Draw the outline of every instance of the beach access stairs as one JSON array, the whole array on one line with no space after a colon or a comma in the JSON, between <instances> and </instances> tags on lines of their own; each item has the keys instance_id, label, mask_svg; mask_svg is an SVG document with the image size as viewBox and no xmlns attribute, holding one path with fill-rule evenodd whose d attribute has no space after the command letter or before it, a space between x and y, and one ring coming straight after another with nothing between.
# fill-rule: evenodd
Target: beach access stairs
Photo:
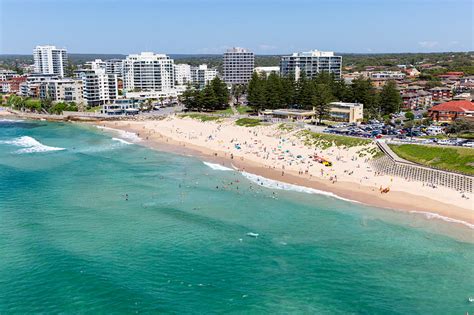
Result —
<instances>
[{"instance_id":1,"label":"beach access stairs","mask_svg":"<svg viewBox=\"0 0 474 315\"><path fill-rule=\"evenodd\" d=\"M453 189L460 192L467 192L472 193L473 189L474 177L466 174L454 172L432 168L411 162L401 158L393 152L384 140L376 140L376 143L380 150L384 153L383 157L373 159L369 162L374 170L382 174L404 178L410 181L418 181L434 187L441 186Z\"/></svg>"}]
</instances>

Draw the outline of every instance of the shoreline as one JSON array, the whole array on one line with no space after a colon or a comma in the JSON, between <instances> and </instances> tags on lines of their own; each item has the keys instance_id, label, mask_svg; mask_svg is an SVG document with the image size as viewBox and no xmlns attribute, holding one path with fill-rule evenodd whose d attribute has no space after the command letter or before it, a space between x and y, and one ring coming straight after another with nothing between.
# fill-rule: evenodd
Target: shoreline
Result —
<instances>
[{"instance_id":1,"label":"shoreline","mask_svg":"<svg viewBox=\"0 0 474 315\"><path fill-rule=\"evenodd\" d=\"M140 144L152 149L178 154L195 156L203 161L215 163L231 168L236 168L241 172L246 172L269 179L285 183L318 190L326 193L333 194L338 198L357 202L369 206L422 215L429 219L436 217L445 221L449 221L459 226L474 229L474 214L473 210L449 204L420 195L412 194L402 191L391 190L389 194L381 194L375 187L342 180L332 183L315 176L310 177L291 170L285 170L284 174L279 170L255 161L235 156L231 156L227 152L197 145L187 141L178 141L154 129L154 133L143 136L144 127L141 122L135 122L134 126L128 122L121 122L104 121L96 123L90 123L98 127L103 126L109 128L136 134L141 139Z\"/></svg>"},{"instance_id":2,"label":"shoreline","mask_svg":"<svg viewBox=\"0 0 474 315\"><path fill-rule=\"evenodd\" d=\"M281 171L253 160L237 156L232 157L224 151L198 145L188 141L177 140L160 132L155 129L144 138L143 133L147 121L93 121L85 122L76 121L77 123L95 126L99 128L105 127L116 132L129 132L140 138L140 142L132 141L135 143L155 150L196 157L205 162L215 163L229 168L233 168L237 171L250 173L267 179L320 191L324 194L331 195L335 198L379 208L424 216L428 221L434 218L453 223L458 226L474 230L474 209L457 206L418 194L414 194L403 191L392 190L387 194L380 194L375 187L349 181L339 180L335 183L328 182L328 180L313 176L309 177L292 170L286 169L283 177ZM0 117L11 117L23 119L29 117L20 117L5 110L0 110Z\"/></svg>"}]
</instances>

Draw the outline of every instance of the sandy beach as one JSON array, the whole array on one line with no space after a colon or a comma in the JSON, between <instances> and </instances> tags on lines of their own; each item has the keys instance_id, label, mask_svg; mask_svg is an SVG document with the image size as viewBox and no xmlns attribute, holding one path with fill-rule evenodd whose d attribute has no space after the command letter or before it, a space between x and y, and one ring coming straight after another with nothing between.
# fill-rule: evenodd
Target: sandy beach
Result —
<instances>
[{"instance_id":1,"label":"sandy beach","mask_svg":"<svg viewBox=\"0 0 474 315\"><path fill-rule=\"evenodd\" d=\"M378 207L413 212L421 212L429 218L443 218L474 229L473 194L459 192L445 187L431 187L420 182L408 181L402 178L375 174L368 161L371 157L370 153L375 144L346 148L333 146L328 148L317 148L308 146L296 130L281 130L277 125L250 127L237 126L231 118L220 122L203 122L189 118L170 116L164 120L136 121L106 121L95 124L103 127L116 129L134 133L142 139L142 144L155 149L198 156L205 160L271 179L332 193L340 197ZM332 166L326 167L309 157L315 154L321 156L332 162ZM380 187L390 189L389 193L380 193Z\"/></svg>"}]
</instances>

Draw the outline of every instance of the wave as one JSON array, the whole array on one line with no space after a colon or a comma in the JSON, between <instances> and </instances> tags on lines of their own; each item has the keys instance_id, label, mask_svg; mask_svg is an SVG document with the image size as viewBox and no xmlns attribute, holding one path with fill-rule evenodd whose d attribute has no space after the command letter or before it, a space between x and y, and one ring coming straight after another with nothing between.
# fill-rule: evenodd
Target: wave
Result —
<instances>
[{"instance_id":1,"label":"wave","mask_svg":"<svg viewBox=\"0 0 474 315\"><path fill-rule=\"evenodd\" d=\"M260 186L265 187L271 189L275 189L291 191L299 192L304 193L324 195L346 201L354 203L360 203L357 201L341 197L333 193L320 190L292 184L286 183L279 181L270 179L257 175L250 173L244 172L240 173L249 180L259 185Z\"/></svg>"},{"instance_id":2,"label":"wave","mask_svg":"<svg viewBox=\"0 0 474 315\"><path fill-rule=\"evenodd\" d=\"M232 169L221 165L219 164L212 163L208 162L202 162L209 167L214 170L225 171L232 171Z\"/></svg>"},{"instance_id":3,"label":"wave","mask_svg":"<svg viewBox=\"0 0 474 315\"><path fill-rule=\"evenodd\" d=\"M133 142L140 142L142 139L135 133L122 130L108 127L100 126L95 126L98 128L103 130L107 130L115 132L122 138L129 140Z\"/></svg>"},{"instance_id":4,"label":"wave","mask_svg":"<svg viewBox=\"0 0 474 315\"><path fill-rule=\"evenodd\" d=\"M415 214L420 214L424 216L428 219L437 219L442 220L447 222L460 224L466 226L471 229L474 229L474 224L469 223L461 220L451 218L434 213L422 211L410 211L410 213Z\"/></svg>"},{"instance_id":5,"label":"wave","mask_svg":"<svg viewBox=\"0 0 474 315\"><path fill-rule=\"evenodd\" d=\"M58 151L65 150L65 148L55 147L45 145L33 138L28 136L23 136L12 140L2 141L0 143L12 145L19 147L23 147L23 149L17 150L16 153L34 153L39 152Z\"/></svg>"},{"instance_id":6,"label":"wave","mask_svg":"<svg viewBox=\"0 0 474 315\"><path fill-rule=\"evenodd\" d=\"M132 144L132 143L122 139L118 138L114 138L116 137L112 138L113 141L115 141L119 142L123 144L128 144L126 145Z\"/></svg>"},{"instance_id":7,"label":"wave","mask_svg":"<svg viewBox=\"0 0 474 315\"><path fill-rule=\"evenodd\" d=\"M17 119L0 119L0 122L14 122L12 123L17 122L22 122L25 120Z\"/></svg>"}]
</instances>

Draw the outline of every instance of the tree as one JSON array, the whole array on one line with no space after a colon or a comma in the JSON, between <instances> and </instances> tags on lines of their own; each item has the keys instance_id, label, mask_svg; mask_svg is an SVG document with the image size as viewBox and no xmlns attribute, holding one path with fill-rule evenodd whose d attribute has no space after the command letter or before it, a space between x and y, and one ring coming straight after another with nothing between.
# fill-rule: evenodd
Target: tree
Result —
<instances>
[{"instance_id":1,"label":"tree","mask_svg":"<svg viewBox=\"0 0 474 315\"><path fill-rule=\"evenodd\" d=\"M239 104L239 100L241 96L245 93L246 87L244 84L236 84L232 86L231 93L232 95L235 99L237 104Z\"/></svg>"},{"instance_id":2,"label":"tree","mask_svg":"<svg viewBox=\"0 0 474 315\"><path fill-rule=\"evenodd\" d=\"M405 118L406 118L411 121L414 120L415 116L411 111L409 111L405 113Z\"/></svg>"},{"instance_id":3,"label":"tree","mask_svg":"<svg viewBox=\"0 0 474 315\"><path fill-rule=\"evenodd\" d=\"M474 123L469 121L465 119L457 119L447 128L447 132L452 133L474 132Z\"/></svg>"},{"instance_id":4,"label":"tree","mask_svg":"<svg viewBox=\"0 0 474 315\"><path fill-rule=\"evenodd\" d=\"M181 96L181 101L185 107L189 110L200 110L200 108L198 105L197 98L198 92L193 86L189 84L186 89Z\"/></svg>"},{"instance_id":5,"label":"tree","mask_svg":"<svg viewBox=\"0 0 474 315\"><path fill-rule=\"evenodd\" d=\"M199 92L201 96L199 100L202 106L201 107L206 110L215 110L218 106L218 97L217 97L211 84L207 84L203 90Z\"/></svg>"},{"instance_id":6,"label":"tree","mask_svg":"<svg viewBox=\"0 0 474 315\"><path fill-rule=\"evenodd\" d=\"M364 115L368 117L375 117L379 115L379 111L376 105L375 90L370 80L361 78L357 78L352 81L351 90L351 101L353 102L362 103L364 106Z\"/></svg>"},{"instance_id":7,"label":"tree","mask_svg":"<svg viewBox=\"0 0 474 315\"><path fill-rule=\"evenodd\" d=\"M330 107L330 103L334 98L332 94L331 90L329 86L325 84L316 84L313 95L312 100L312 104L317 115L320 124L323 118L329 116Z\"/></svg>"},{"instance_id":8,"label":"tree","mask_svg":"<svg viewBox=\"0 0 474 315\"><path fill-rule=\"evenodd\" d=\"M266 104L265 95L265 84L266 78L262 77L256 72L254 72L248 85L248 94L247 99L250 106L256 111L264 109Z\"/></svg>"},{"instance_id":9,"label":"tree","mask_svg":"<svg viewBox=\"0 0 474 315\"><path fill-rule=\"evenodd\" d=\"M283 90L280 77L276 73L271 73L268 77L266 81L265 92L265 108L271 108L273 109L280 108L284 105L283 98Z\"/></svg>"},{"instance_id":10,"label":"tree","mask_svg":"<svg viewBox=\"0 0 474 315\"><path fill-rule=\"evenodd\" d=\"M303 72L299 79L297 83L297 95L296 99L298 104L300 108L310 109L313 105L313 96L315 92L314 87L314 83L310 80L308 80L304 72Z\"/></svg>"},{"instance_id":11,"label":"tree","mask_svg":"<svg viewBox=\"0 0 474 315\"><path fill-rule=\"evenodd\" d=\"M219 77L215 77L209 84L214 93L214 94L216 98L216 103L214 107L216 109L225 109L229 107L229 91L225 82L222 81Z\"/></svg>"},{"instance_id":12,"label":"tree","mask_svg":"<svg viewBox=\"0 0 474 315\"><path fill-rule=\"evenodd\" d=\"M382 89L379 95L379 109L382 115L390 114L399 112L402 101L400 94L396 87L396 83L393 81L389 81Z\"/></svg>"},{"instance_id":13,"label":"tree","mask_svg":"<svg viewBox=\"0 0 474 315\"><path fill-rule=\"evenodd\" d=\"M67 67L66 65L65 73L66 77L73 77L74 75L74 71L77 70L77 66L70 61L72 60L68 60Z\"/></svg>"}]
</instances>

